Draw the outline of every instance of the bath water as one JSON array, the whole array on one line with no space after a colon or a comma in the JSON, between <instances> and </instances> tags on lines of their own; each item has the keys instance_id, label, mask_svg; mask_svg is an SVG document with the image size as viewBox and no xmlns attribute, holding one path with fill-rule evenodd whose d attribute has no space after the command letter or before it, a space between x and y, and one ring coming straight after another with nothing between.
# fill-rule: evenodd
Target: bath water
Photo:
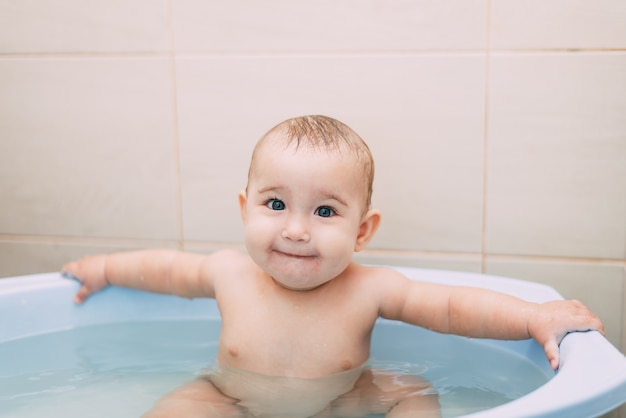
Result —
<instances>
[{"instance_id":1,"label":"bath water","mask_svg":"<svg viewBox=\"0 0 626 418\"><path fill-rule=\"evenodd\" d=\"M0 417L61 417L72 418L95 417L138 417L151 408L160 397L177 387L194 379L214 361L217 351L217 340L220 324L217 320L158 321L103 324L48 333L0 343ZM550 378L533 363L509 351L464 338L431 333L420 328L383 321L375 327L370 365L421 376L431 382L438 391L443 417L453 417L494 407L525 395L546 382Z\"/></svg>"}]
</instances>

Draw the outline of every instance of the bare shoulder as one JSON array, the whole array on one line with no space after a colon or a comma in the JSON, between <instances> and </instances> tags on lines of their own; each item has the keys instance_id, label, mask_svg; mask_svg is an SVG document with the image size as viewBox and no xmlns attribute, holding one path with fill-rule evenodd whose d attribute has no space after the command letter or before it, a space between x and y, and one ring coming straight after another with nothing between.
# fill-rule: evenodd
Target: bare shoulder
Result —
<instances>
[{"instance_id":1,"label":"bare shoulder","mask_svg":"<svg viewBox=\"0 0 626 418\"><path fill-rule=\"evenodd\" d=\"M216 251L210 254L206 254L178 251L173 253L171 265L171 277L170 281L173 293L189 297L215 297L215 291L220 282L227 280L237 274L237 270L240 266L245 265L248 258L246 254L233 250L228 249Z\"/></svg>"},{"instance_id":2,"label":"bare shoulder","mask_svg":"<svg viewBox=\"0 0 626 418\"><path fill-rule=\"evenodd\" d=\"M254 274L256 265L246 253L233 249L224 249L212 253L206 256L203 263L203 267L204 275L209 276L215 284L222 282L237 282L244 278Z\"/></svg>"},{"instance_id":3,"label":"bare shoulder","mask_svg":"<svg viewBox=\"0 0 626 418\"><path fill-rule=\"evenodd\" d=\"M368 266L356 265L355 269L358 273L360 277L365 278L369 282L376 286L386 287L400 285L406 285L410 280L400 272L392 268L384 266Z\"/></svg>"},{"instance_id":4,"label":"bare shoulder","mask_svg":"<svg viewBox=\"0 0 626 418\"><path fill-rule=\"evenodd\" d=\"M249 260L249 256L243 252L233 249L222 249L209 254L207 257L212 259L219 260L219 262L223 262L227 263L234 262L241 262Z\"/></svg>"},{"instance_id":5,"label":"bare shoulder","mask_svg":"<svg viewBox=\"0 0 626 418\"><path fill-rule=\"evenodd\" d=\"M439 295L443 289L440 285L420 281L412 280L397 270L387 267L363 267L363 275L370 280L367 280L376 291L379 299L379 312L380 316L391 319L404 319L404 315L407 311L407 306L415 307L420 306L425 306L430 298Z\"/></svg>"},{"instance_id":6,"label":"bare shoulder","mask_svg":"<svg viewBox=\"0 0 626 418\"><path fill-rule=\"evenodd\" d=\"M252 261L248 255L240 251L233 249L221 249L205 256L203 262L203 268L205 269L213 275L230 275L235 274L249 268L249 266Z\"/></svg>"},{"instance_id":7,"label":"bare shoulder","mask_svg":"<svg viewBox=\"0 0 626 418\"><path fill-rule=\"evenodd\" d=\"M357 280L358 286L375 293L382 304L388 299L397 297L403 295L410 284L411 280L393 268L382 266L364 266L356 264L351 267L351 273Z\"/></svg>"}]
</instances>

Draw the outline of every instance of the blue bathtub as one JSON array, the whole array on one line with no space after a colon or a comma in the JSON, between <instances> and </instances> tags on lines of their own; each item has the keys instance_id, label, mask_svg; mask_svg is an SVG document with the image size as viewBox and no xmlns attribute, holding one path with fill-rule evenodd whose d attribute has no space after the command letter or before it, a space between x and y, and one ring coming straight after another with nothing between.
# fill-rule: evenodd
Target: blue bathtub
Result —
<instances>
[{"instance_id":1,"label":"blue bathtub","mask_svg":"<svg viewBox=\"0 0 626 418\"><path fill-rule=\"evenodd\" d=\"M219 318L219 313L213 300L204 299L190 300L169 296L150 294L126 289L108 288L82 306L76 306L70 301L79 284L55 273L0 279L0 343L29 336L77 327L114 322L171 319L192 319ZM526 395L497 407L464 416L476 418L529 417L594 417L602 415L626 402L626 358L598 332L568 334L561 343L561 366L556 374L550 370L541 348L533 340L517 341L480 340L482 344L490 344L523 356L547 372L551 378L543 385ZM457 272L394 267L412 279L455 285L467 285L492 289L535 302L541 302L562 298L553 288L539 284L492 276ZM454 345L454 336L445 336ZM0 362L0 377L3 367Z\"/></svg>"}]
</instances>

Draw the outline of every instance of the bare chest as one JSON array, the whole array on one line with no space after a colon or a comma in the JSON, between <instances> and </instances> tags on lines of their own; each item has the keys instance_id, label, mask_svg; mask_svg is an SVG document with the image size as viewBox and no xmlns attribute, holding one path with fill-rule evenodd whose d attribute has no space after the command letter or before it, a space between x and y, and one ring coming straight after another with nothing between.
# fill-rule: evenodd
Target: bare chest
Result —
<instances>
[{"instance_id":1,"label":"bare chest","mask_svg":"<svg viewBox=\"0 0 626 418\"><path fill-rule=\"evenodd\" d=\"M222 327L218 357L220 363L269 375L303 377L318 377L350 370L363 364L368 359L371 331L377 314L369 311L366 304L360 303L348 295L338 298L312 294L305 294L288 297L279 292L251 292L245 295L239 294L238 303L221 306L222 316Z\"/></svg>"}]
</instances>

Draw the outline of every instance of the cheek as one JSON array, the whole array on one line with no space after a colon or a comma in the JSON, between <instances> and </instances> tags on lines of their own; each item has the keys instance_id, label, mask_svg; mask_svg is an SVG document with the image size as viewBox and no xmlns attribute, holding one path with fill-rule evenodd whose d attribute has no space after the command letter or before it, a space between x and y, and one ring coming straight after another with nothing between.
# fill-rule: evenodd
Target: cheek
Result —
<instances>
[{"instance_id":1,"label":"cheek","mask_svg":"<svg viewBox=\"0 0 626 418\"><path fill-rule=\"evenodd\" d=\"M352 228L346 225L345 226L325 229L320 236L318 236L319 242L324 242L323 247L327 249L327 254L334 254L339 257L345 257L346 253L352 253L355 245L357 232Z\"/></svg>"},{"instance_id":2,"label":"cheek","mask_svg":"<svg viewBox=\"0 0 626 418\"><path fill-rule=\"evenodd\" d=\"M259 215L249 211L246 221L244 223L244 238L246 242L246 245L263 245L275 239L277 232L277 221L271 217Z\"/></svg>"},{"instance_id":3,"label":"cheek","mask_svg":"<svg viewBox=\"0 0 626 418\"><path fill-rule=\"evenodd\" d=\"M318 247L323 256L325 268L325 274L331 276L337 276L347 267L352 260L354 252L355 241L351 231L343 230L335 230L326 234L325 233L323 241L318 241Z\"/></svg>"}]
</instances>

